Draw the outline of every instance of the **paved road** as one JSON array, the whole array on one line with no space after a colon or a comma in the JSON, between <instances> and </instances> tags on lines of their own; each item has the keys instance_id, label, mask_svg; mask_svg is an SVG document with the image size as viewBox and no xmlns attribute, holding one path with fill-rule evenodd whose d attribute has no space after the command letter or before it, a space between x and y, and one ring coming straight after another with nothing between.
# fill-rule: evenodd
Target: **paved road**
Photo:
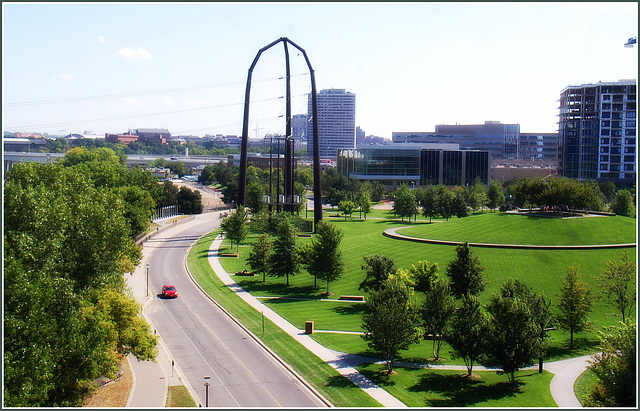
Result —
<instances>
[{"instance_id":1,"label":"paved road","mask_svg":"<svg viewBox=\"0 0 640 411\"><path fill-rule=\"evenodd\" d=\"M204 382L204 376L210 376L208 393L209 407L312 407L327 406L321 400L216 306L194 285L187 275L185 264L185 255L190 245L202 235L211 231L219 225L216 212L200 216L196 220L168 230L145 243L145 248L150 248L149 261L150 267L149 288L154 298L146 308L146 313L164 342L184 377L197 395L196 402L206 406ZM179 298L170 300L161 299L160 290L164 283L173 283L179 291Z\"/></svg>"}]
</instances>

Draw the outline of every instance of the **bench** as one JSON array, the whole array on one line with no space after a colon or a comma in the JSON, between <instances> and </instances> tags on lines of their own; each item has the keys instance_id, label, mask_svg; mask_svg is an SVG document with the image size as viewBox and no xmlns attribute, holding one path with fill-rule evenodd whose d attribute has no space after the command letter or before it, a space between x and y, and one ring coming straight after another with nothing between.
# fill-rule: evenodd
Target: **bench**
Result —
<instances>
[{"instance_id":1,"label":"bench","mask_svg":"<svg viewBox=\"0 0 640 411\"><path fill-rule=\"evenodd\" d=\"M239 254L237 253L221 253L220 252L219 257L233 257L238 258L239 256Z\"/></svg>"},{"instance_id":2,"label":"bench","mask_svg":"<svg viewBox=\"0 0 640 411\"><path fill-rule=\"evenodd\" d=\"M298 237L312 237L312 234L308 234L304 233L302 234L298 234Z\"/></svg>"},{"instance_id":3,"label":"bench","mask_svg":"<svg viewBox=\"0 0 640 411\"><path fill-rule=\"evenodd\" d=\"M339 300L356 301L364 301L364 296L346 295L341 295L339 298Z\"/></svg>"},{"instance_id":4,"label":"bench","mask_svg":"<svg viewBox=\"0 0 640 411\"><path fill-rule=\"evenodd\" d=\"M242 270L244 271L239 271L234 274L237 276L253 276L256 275L252 272L248 272L247 270Z\"/></svg>"}]
</instances>

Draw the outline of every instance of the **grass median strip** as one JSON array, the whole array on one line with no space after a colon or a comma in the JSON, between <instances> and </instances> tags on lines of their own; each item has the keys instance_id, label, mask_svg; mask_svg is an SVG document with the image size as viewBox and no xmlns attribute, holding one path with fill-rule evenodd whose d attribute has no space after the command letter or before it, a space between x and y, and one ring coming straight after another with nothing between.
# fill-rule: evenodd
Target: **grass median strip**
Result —
<instances>
[{"instance_id":1,"label":"grass median strip","mask_svg":"<svg viewBox=\"0 0 640 411\"><path fill-rule=\"evenodd\" d=\"M308 382L313 386L329 401L335 406L340 407L354 406L361 407L380 407L378 403L331 367L325 363L270 321L265 319L219 280L209 265L208 258L210 245L219 231L215 231L199 240L188 255L188 266L195 279L206 292L228 311Z\"/></svg>"}]
</instances>

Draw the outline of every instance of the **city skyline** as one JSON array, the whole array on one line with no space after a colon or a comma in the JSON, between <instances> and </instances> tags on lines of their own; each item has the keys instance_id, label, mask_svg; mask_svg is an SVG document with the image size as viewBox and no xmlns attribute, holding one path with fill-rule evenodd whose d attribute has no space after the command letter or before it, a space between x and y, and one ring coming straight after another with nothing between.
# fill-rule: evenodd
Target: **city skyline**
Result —
<instances>
[{"instance_id":1,"label":"city skyline","mask_svg":"<svg viewBox=\"0 0 640 411\"><path fill-rule=\"evenodd\" d=\"M66 134L91 130L98 134L123 132L137 128L167 128L173 135L241 134L243 104L247 71L258 50L281 37L287 37L305 50L314 69L318 89L343 89L356 95L356 124L368 134L391 139L391 132L434 131L437 124L483 124L486 120L521 124L521 132L558 132L558 96L566 86L637 78L637 50L622 47L629 37L637 36L637 3L347 3L241 4L199 3L104 4L3 3L3 131L27 131ZM250 138L284 133L284 62L282 46L264 52L253 74ZM306 114L310 85L306 65L297 50L291 53L292 90L292 114Z\"/></svg>"}]
</instances>

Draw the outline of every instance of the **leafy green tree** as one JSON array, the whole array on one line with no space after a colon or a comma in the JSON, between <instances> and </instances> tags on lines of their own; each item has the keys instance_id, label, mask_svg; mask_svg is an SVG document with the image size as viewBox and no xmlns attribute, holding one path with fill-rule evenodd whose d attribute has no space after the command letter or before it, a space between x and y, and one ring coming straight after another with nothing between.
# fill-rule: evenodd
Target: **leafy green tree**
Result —
<instances>
[{"instance_id":1,"label":"leafy green tree","mask_svg":"<svg viewBox=\"0 0 640 411\"><path fill-rule=\"evenodd\" d=\"M247 236L249 231L247 222L249 217L247 210L242 205L238 205L235 211L233 212L227 217L222 220L221 226L226 233L226 236L233 244L235 241L237 250L239 249L239 243L243 241Z\"/></svg>"},{"instance_id":2,"label":"leafy green tree","mask_svg":"<svg viewBox=\"0 0 640 411\"><path fill-rule=\"evenodd\" d=\"M435 282L439 281L438 271L439 267L437 263L430 263L427 261L419 261L417 266L413 264L409 270L412 280L414 288L416 291L425 293L431 290Z\"/></svg>"},{"instance_id":3,"label":"leafy green tree","mask_svg":"<svg viewBox=\"0 0 640 411\"><path fill-rule=\"evenodd\" d=\"M149 192L137 186L127 185L117 189L120 198L124 199L124 217L126 218L131 229L130 236L135 237L144 232L149 226L153 213L155 202Z\"/></svg>"},{"instance_id":4,"label":"leafy green tree","mask_svg":"<svg viewBox=\"0 0 640 411\"><path fill-rule=\"evenodd\" d=\"M503 187L500 181L492 179L487 189L488 207L492 210L499 208L505 201L505 196Z\"/></svg>"},{"instance_id":5,"label":"leafy green tree","mask_svg":"<svg viewBox=\"0 0 640 411\"><path fill-rule=\"evenodd\" d=\"M477 179L469 189L469 199L468 204L471 209L475 211L484 207L489 203L489 199L486 192L485 186L481 180Z\"/></svg>"},{"instance_id":6,"label":"leafy green tree","mask_svg":"<svg viewBox=\"0 0 640 411\"><path fill-rule=\"evenodd\" d=\"M490 317L487 338L486 351L488 358L488 364L501 366L503 373L507 374L511 383L515 383L515 372L541 356L542 348L542 341L540 337L542 333L542 329L535 319L532 302L536 298L530 288L520 281L509 278L501 287L499 291L493 295L487 307Z\"/></svg>"},{"instance_id":7,"label":"leafy green tree","mask_svg":"<svg viewBox=\"0 0 640 411\"><path fill-rule=\"evenodd\" d=\"M522 177L510 186L510 189L513 195L515 206L526 208L530 208L537 204L539 195L542 191L545 182L539 177L534 178Z\"/></svg>"},{"instance_id":8,"label":"leafy green tree","mask_svg":"<svg viewBox=\"0 0 640 411\"><path fill-rule=\"evenodd\" d=\"M457 187L452 190L453 196L452 210L453 214L459 218L465 217L469 215L468 210L468 205L467 200L468 196L467 190L461 187Z\"/></svg>"},{"instance_id":9,"label":"leafy green tree","mask_svg":"<svg viewBox=\"0 0 640 411\"><path fill-rule=\"evenodd\" d=\"M362 190L358 195L356 202L356 204L362 214L363 212L365 221L367 214L371 212L372 208L371 196L369 191Z\"/></svg>"},{"instance_id":10,"label":"leafy green tree","mask_svg":"<svg viewBox=\"0 0 640 411\"><path fill-rule=\"evenodd\" d=\"M616 187L615 183L609 180L605 181L598 182L599 187L607 202L612 202L616 191Z\"/></svg>"},{"instance_id":11,"label":"leafy green tree","mask_svg":"<svg viewBox=\"0 0 640 411\"><path fill-rule=\"evenodd\" d=\"M621 190L616 193L613 203L611 207L611 211L618 215L626 216L635 218L636 214L636 209L635 202L633 196L630 191L626 190Z\"/></svg>"},{"instance_id":12,"label":"leafy green tree","mask_svg":"<svg viewBox=\"0 0 640 411\"><path fill-rule=\"evenodd\" d=\"M141 358L152 358L155 340L136 318L139 308L133 300L111 301L125 295L124 272L131 271L140 260L140 247L133 242L125 214L124 200L112 188L96 185L90 170L74 165L28 163L16 165L7 176L4 194L5 227L4 236L4 332L5 406L80 406L84 387L97 377L111 373L115 368L116 355L131 352ZM135 309L126 309L131 303Z\"/></svg>"},{"instance_id":13,"label":"leafy green tree","mask_svg":"<svg viewBox=\"0 0 640 411\"><path fill-rule=\"evenodd\" d=\"M636 352L637 348L636 337L636 324L627 320L620 323L618 327L614 326L605 326L603 331L599 332L600 345L601 353L594 355L590 368L597 376L597 381L591 392L585 398L587 407L637 407L637 361Z\"/></svg>"},{"instance_id":14,"label":"leafy green tree","mask_svg":"<svg viewBox=\"0 0 640 411\"><path fill-rule=\"evenodd\" d=\"M426 332L432 336L432 349L435 361L439 361L439 355L443 336L446 332L448 323L455 310L455 302L450 292L449 285L435 273L435 277L430 283L430 287L424 293L424 300L421 311L422 317Z\"/></svg>"},{"instance_id":15,"label":"leafy green tree","mask_svg":"<svg viewBox=\"0 0 640 411\"><path fill-rule=\"evenodd\" d=\"M417 214L417 201L415 195L412 190L408 188L407 184L402 184L395 193L395 202L394 200L393 210L396 215L400 216L403 222L405 217L408 217L409 221L414 216Z\"/></svg>"},{"instance_id":16,"label":"leafy green tree","mask_svg":"<svg viewBox=\"0 0 640 411\"><path fill-rule=\"evenodd\" d=\"M257 240L254 244L247 260L248 264L254 272L263 274L263 278L262 282L266 283L266 275L270 269L269 264L272 250L272 246L269 234L260 234Z\"/></svg>"},{"instance_id":17,"label":"leafy green tree","mask_svg":"<svg viewBox=\"0 0 640 411\"><path fill-rule=\"evenodd\" d=\"M636 301L635 279L636 277L636 263L630 259L626 250L623 250L619 263L614 260L610 260L606 262L607 269L603 270L603 276L599 278L604 296L608 299L609 303L613 306L620 312L623 323L630 316L635 305Z\"/></svg>"},{"instance_id":18,"label":"leafy green tree","mask_svg":"<svg viewBox=\"0 0 640 411\"><path fill-rule=\"evenodd\" d=\"M459 298L466 294L477 295L485 289L485 283L483 279L483 268L480 264L478 257L473 255L468 242L464 243L456 247L456 258L449 263L446 273L450 280L451 293L454 297Z\"/></svg>"},{"instance_id":19,"label":"leafy green tree","mask_svg":"<svg viewBox=\"0 0 640 411\"><path fill-rule=\"evenodd\" d=\"M574 349L574 333L588 330L592 326L588 320L588 316L592 309L594 300L590 289L587 284L581 280L581 275L576 267L569 267L562 283L563 285L557 306L559 311L556 317L561 329L569 331L570 335L570 349Z\"/></svg>"},{"instance_id":20,"label":"leafy green tree","mask_svg":"<svg viewBox=\"0 0 640 411\"><path fill-rule=\"evenodd\" d=\"M455 214L455 203L456 201L455 194L444 186L442 185L437 187L438 196L437 194L437 202L436 209L438 214L447 220Z\"/></svg>"},{"instance_id":21,"label":"leafy green tree","mask_svg":"<svg viewBox=\"0 0 640 411\"><path fill-rule=\"evenodd\" d=\"M356 204L352 201L347 200L343 200L339 202L338 209L342 212L345 217L345 222L348 216L350 217L356 209L357 208Z\"/></svg>"},{"instance_id":22,"label":"leafy green tree","mask_svg":"<svg viewBox=\"0 0 640 411\"><path fill-rule=\"evenodd\" d=\"M168 180L164 180L162 187L162 194L161 198L157 203L157 207L163 207L171 205L175 205L178 204L178 194L179 190L177 186Z\"/></svg>"},{"instance_id":23,"label":"leafy green tree","mask_svg":"<svg viewBox=\"0 0 640 411\"><path fill-rule=\"evenodd\" d=\"M290 276L296 275L300 270L300 258L298 250L296 246L296 230L292 222L288 219L281 219L277 227L276 236L273 246L273 252L270 257L269 268L270 266L269 275L276 277L286 276L286 286L290 286Z\"/></svg>"},{"instance_id":24,"label":"leafy green tree","mask_svg":"<svg viewBox=\"0 0 640 411\"><path fill-rule=\"evenodd\" d=\"M305 255L304 264L311 275L318 279L325 280L327 285L327 295L330 295L329 284L342 276L345 270L340 245L343 235L341 231L333 224L326 220L322 220L318 223L315 237Z\"/></svg>"},{"instance_id":25,"label":"leafy green tree","mask_svg":"<svg viewBox=\"0 0 640 411\"><path fill-rule=\"evenodd\" d=\"M362 268L366 273L366 277L359 285L358 289L366 291L379 289L388 277L396 272L394 261L390 258L385 256L376 254L371 256L364 256L363 258L365 262L362 266Z\"/></svg>"},{"instance_id":26,"label":"leafy green tree","mask_svg":"<svg viewBox=\"0 0 640 411\"><path fill-rule=\"evenodd\" d=\"M186 186L181 186L178 192L177 198L178 204L178 210L185 214L199 214L203 212L202 200L201 196L200 191L196 190L192 190Z\"/></svg>"},{"instance_id":27,"label":"leafy green tree","mask_svg":"<svg viewBox=\"0 0 640 411\"><path fill-rule=\"evenodd\" d=\"M366 303L368 312L364 315L362 327L365 333L362 337L367 342L369 347L382 355L386 363L386 371L389 376L393 373L394 361L400 351L408 349L411 344L418 343L422 337L419 327L420 321L418 310L412 301L410 288L397 277L391 277L384 282L378 290L372 290Z\"/></svg>"},{"instance_id":28,"label":"leafy green tree","mask_svg":"<svg viewBox=\"0 0 640 411\"><path fill-rule=\"evenodd\" d=\"M437 186L430 185L424 189L421 200L421 204L423 209L423 213L425 217L429 217L429 222L432 223L432 217L438 215L439 191Z\"/></svg>"},{"instance_id":29,"label":"leafy green tree","mask_svg":"<svg viewBox=\"0 0 640 411\"><path fill-rule=\"evenodd\" d=\"M263 201L263 197L266 193L265 188L262 184L257 182L247 184L246 204L251 210L253 214L259 214L267 208L267 204Z\"/></svg>"},{"instance_id":30,"label":"leafy green tree","mask_svg":"<svg viewBox=\"0 0 640 411\"><path fill-rule=\"evenodd\" d=\"M385 195L386 189L383 183L379 181L375 180L376 181L368 181L363 183L364 189L371 193L371 201L374 203L378 203L383 199Z\"/></svg>"},{"instance_id":31,"label":"leafy green tree","mask_svg":"<svg viewBox=\"0 0 640 411\"><path fill-rule=\"evenodd\" d=\"M451 347L454 358L462 358L466 365L468 376L472 375L473 366L479 359L484 352L488 320L482 310L480 302L477 296L467 294L463 296L461 306L454 311L449 322L445 339Z\"/></svg>"}]
</instances>

